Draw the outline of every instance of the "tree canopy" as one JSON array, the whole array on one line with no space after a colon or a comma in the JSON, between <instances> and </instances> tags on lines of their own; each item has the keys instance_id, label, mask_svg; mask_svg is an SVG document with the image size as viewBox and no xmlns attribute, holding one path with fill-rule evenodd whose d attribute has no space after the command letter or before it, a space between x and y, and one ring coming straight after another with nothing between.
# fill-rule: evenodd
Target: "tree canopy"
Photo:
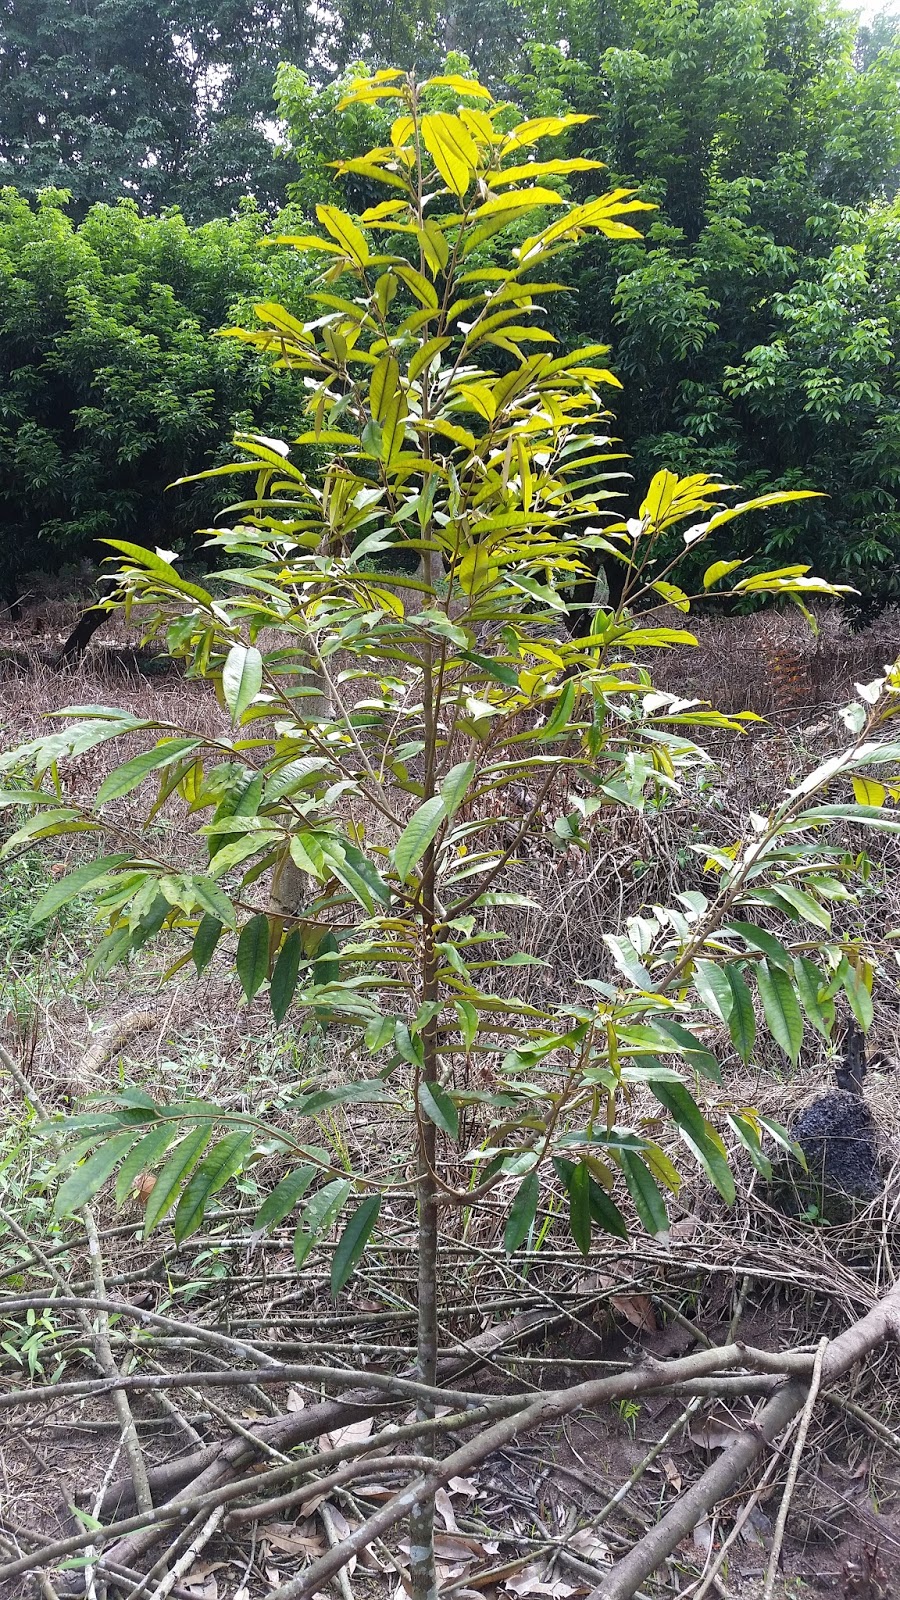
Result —
<instances>
[{"instance_id":1,"label":"tree canopy","mask_svg":"<svg viewBox=\"0 0 900 1600\"><path fill-rule=\"evenodd\" d=\"M823 489L829 495L748 527L739 555L809 560L877 605L900 594L900 392L897 379L900 132L900 34L896 17L878 16L862 26L833 0L603 0L480 0L475 6L407 0L386 10L366 0L342 0L326 14L274 0L241 9L213 0L188 10L180 0L111 0L72 12L56 0L0 0L0 177L34 202L48 183L72 195L65 215L58 200L26 227L20 201L8 202L19 223L4 232L7 272L30 281L30 227L56 229L54 250L83 249L100 233L134 240L136 281L150 283L137 221L177 204L192 227L165 217L149 225L188 253L192 291L209 277L220 286L195 317L198 340L272 269L256 257L257 240L287 195L308 219L328 192L337 151L335 108L362 54L370 65L434 70L450 46L453 71L475 67L517 116L577 112L564 155L605 162L610 183L634 188L659 207L642 240L589 240L566 265L547 325L565 350L592 339L611 343L611 367L626 384L614 410L638 482L660 467L714 468L735 483ZM5 460L16 463L48 426L35 370L69 370L77 345L80 388L57 384L59 417L70 402L62 478L82 480L81 447L109 361L91 331L95 314L70 295L62 322L44 307L23 332L15 296L1 317ZM208 438L226 433L224 389L239 410L258 380L212 345L199 361L196 392L187 390L190 363L162 380L185 397L184 429L166 432L164 456L181 473L204 461L204 417L217 416ZM171 363L189 335L169 324L159 297L135 296L117 311L136 339L155 338ZM360 103L344 120L343 137L359 155L388 134L387 110ZM132 412L115 404L105 422L119 459L133 459ZM346 204L365 209L370 181L358 170L341 179ZM596 191L589 172L558 179L562 191L579 202ZM73 520L34 506L26 520L45 529ZM8 496L40 489L38 475L18 476ZM114 208L124 199L133 207L128 228ZM81 496L84 520L104 517ZM10 456L9 430L24 432ZM197 224L228 217L209 233Z\"/></svg>"}]
</instances>

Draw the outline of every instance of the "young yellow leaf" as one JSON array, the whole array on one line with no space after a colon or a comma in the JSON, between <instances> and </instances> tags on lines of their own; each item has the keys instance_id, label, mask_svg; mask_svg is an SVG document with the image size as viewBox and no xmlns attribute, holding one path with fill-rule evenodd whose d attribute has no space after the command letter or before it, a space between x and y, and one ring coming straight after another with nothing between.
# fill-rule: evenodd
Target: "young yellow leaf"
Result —
<instances>
[{"instance_id":1,"label":"young yellow leaf","mask_svg":"<svg viewBox=\"0 0 900 1600\"><path fill-rule=\"evenodd\" d=\"M853 775L852 780L853 791L855 798L859 804L877 807L884 805L888 794L887 789L881 784L874 780Z\"/></svg>"},{"instance_id":2,"label":"young yellow leaf","mask_svg":"<svg viewBox=\"0 0 900 1600\"><path fill-rule=\"evenodd\" d=\"M421 123L422 138L441 176L450 190L460 198L464 196L471 182L478 165L478 149L460 117L444 113L433 113L423 116Z\"/></svg>"},{"instance_id":3,"label":"young yellow leaf","mask_svg":"<svg viewBox=\"0 0 900 1600\"><path fill-rule=\"evenodd\" d=\"M316 208L317 218L341 248L357 265L364 266L370 261L370 250L364 235L352 218L335 206L319 204Z\"/></svg>"}]
</instances>

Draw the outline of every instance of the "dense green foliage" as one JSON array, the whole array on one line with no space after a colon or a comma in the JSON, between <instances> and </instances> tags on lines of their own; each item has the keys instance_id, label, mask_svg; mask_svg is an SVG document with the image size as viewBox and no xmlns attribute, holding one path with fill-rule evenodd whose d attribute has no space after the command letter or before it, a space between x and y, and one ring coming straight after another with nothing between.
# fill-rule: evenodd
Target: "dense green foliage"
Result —
<instances>
[{"instance_id":1,"label":"dense green foliage","mask_svg":"<svg viewBox=\"0 0 900 1600\"><path fill-rule=\"evenodd\" d=\"M475 5L341 1L324 16L273 0L242 10L213 1L188 13L179 0L122 0L69 12L58 1L0 0L0 175L30 198L47 182L68 187L84 236L53 210L58 264L45 305L34 262L32 228L14 200L3 217L4 275L19 284L0 316L0 400L6 501L0 507L4 540L79 553L92 527L123 533L183 527L177 503L160 513L159 489L165 478L196 466L240 411L271 432L283 431L254 375L216 345L201 353L200 338L229 316L230 300L265 289L266 269L253 259L263 219L236 209L248 193L267 215L290 192L307 217L328 192L339 137L358 154L385 137L391 118L382 106L354 107L339 136L335 109L356 56L431 69L447 47L465 52L487 81L512 98L519 115L574 110L592 118L570 130L564 152L605 161L611 180L637 186L660 210L641 241L588 241L563 270L573 295L556 297L547 324L566 349L592 338L612 343L611 366L627 384L616 417L639 483L661 466L713 468L745 486L816 486L829 496L743 530L738 555L805 559L879 603L900 593L900 210L900 52L897 22L883 16L863 27L832 0L610 0L599 7L584 0L481 0ZM192 234L172 217L142 230L118 212L86 215L90 202L125 197L144 214L177 202L190 222L237 214L234 224ZM115 231L116 275L132 275L134 289L99 292L79 250L102 257ZM148 395L134 395L134 349L156 343ZM345 203L364 208L372 182L356 172L343 178ZM578 201L594 192L590 174L573 172L562 188ZM92 309L86 312L70 282L84 270ZM92 415L104 437L98 452L86 432Z\"/></svg>"},{"instance_id":2,"label":"dense green foliage","mask_svg":"<svg viewBox=\"0 0 900 1600\"><path fill-rule=\"evenodd\" d=\"M289 431L293 401L269 368L211 335L247 297L256 300L274 291L295 304L302 296L303 266L258 248L264 220L254 209L192 231L178 213L144 220L132 202L94 206L79 227L72 224L58 193L48 192L37 208L9 189L0 198L0 578L9 590L20 573L98 557L97 538L115 535L166 546L180 543L227 500L228 495L165 490L189 466L216 458L224 432L247 424L260 411Z\"/></svg>"}]
</instances>

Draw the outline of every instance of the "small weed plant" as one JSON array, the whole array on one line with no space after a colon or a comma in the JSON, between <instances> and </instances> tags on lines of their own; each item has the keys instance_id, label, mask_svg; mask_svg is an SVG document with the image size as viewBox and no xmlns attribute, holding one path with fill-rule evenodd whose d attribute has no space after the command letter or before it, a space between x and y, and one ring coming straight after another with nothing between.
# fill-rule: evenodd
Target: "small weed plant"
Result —
<instances>
[{"instance_id":1,"label":"small weed plant","mask_svg":"<svg viewBox=\"0 0 900 1600\"><path fill-rule=\"evenodd\" d=\"M177 1240L199 1228L211 1197L275 1142L288 1168L256 1216L259 1231L296 1216L296 1268L335 1230L330 1288L338 1296L378 1231L382 1206L409 1203L418 1218L418 1379L433 1386L437 1377L441 1218L504 1198L506 1250L532 1242L561 1199L576 1246L587 1256L594 1230L625 1237L629 1210L651 1234L664 1234L681 1174L657 1133L666 1121L728 1205L735 1193L724 1134L765 1172L764 1133L787 1145L782 1128L725 1100L709 1031L727 1029L735 1053L749 1060L760 1016L788 1058L797 1059L806 1023L828 1037L840 990L864 1028L871 1022L872 955L832 934L832 908L851 897L852 859L827 831L848 821L896 831L900 823L884 806L900 757L889 728L900 707L900 672L892 668L849 709L846 747L799 781L769 816L751 816L747 837L701 847L710 882L604 931L610 973L575 984L565 1005L515 997L508 971L532 958L506 948L497 909L520 903L509 872L543 842L591 852L617 809L662 805L710 760L694 739L707 728L743 730L746 721L658 691L635 656L696 642L654 613L690 610L678 562L734 518L799 496L782 492L736 503L714 478L658 472L632 518L615 511L619 462L603 397L616 384L598 344L558 354L551 331L555 258L587 237L628 238L644 202L619 189L575 205L565 197L565 179L599 164L554 157L551 142L580 117L518 118L471 78L442 76L420 85L395 70L353 81L345 105L376 104L394 112L388 143L340 166L377 196L361 217L321 204L316 232L272 241L321 261L314 318L304 324L279 304L258 305L256 327L229 331L297 375L307 419L296 443L319 453L319 470L301 470L282 441L241 435L239 460L216 471L248 486L228 525L208 535L223 568L217 595L182 577L169 555L118 542L117 589L192 676L214 684L224 714L218 738L100 706L70 707L59 729L6 757L9 802L32 810L7 847L75 832L109 844L43 895L31 913L40 925L78 895L92 894L106 925L93 960L102 967L129 959L163 929L181 935L198 974L215 958L232 962L247 1000L266 992L276 1021L297 1031L326 1022L345 1031L356 1076L297 1098L292 1130L202 1103L162 1104L133 1087L67 1120L68 1167L56 1201L61 1215L81 1207L114 1172L120 1203L144 1171L158 1174L145 1208L148 1231L171 1215ZM393 1111L409 1139L373 1172L304 1139L311 1116L354 1102ZM209 852L205 871L175 868L117 804L146 790L148 823L176 796ZM743 576L739 560L716 560L705 571L702 594L806 596L831 590L800 566ZM66 762L102 742L143 732L148 747L109 773L88 806L67 795ZM566 595L598 557L622 566L624 595L616 608L597 605L576 637L568 632ZM435 1595L431 1499L426 1493L412 1505L411 1574L415 1600ZM292 869L304 886L303 905L262 909L256 885Z\"/></svg>"}]
</instances>

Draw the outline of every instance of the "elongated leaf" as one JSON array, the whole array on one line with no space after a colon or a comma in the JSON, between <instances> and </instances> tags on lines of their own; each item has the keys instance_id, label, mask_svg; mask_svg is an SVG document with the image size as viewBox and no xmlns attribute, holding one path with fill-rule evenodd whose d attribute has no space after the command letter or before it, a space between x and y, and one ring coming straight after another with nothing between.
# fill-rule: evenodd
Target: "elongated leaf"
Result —
<instances>
[{"instance_id":1,"label":"elongated leaf","mask_svg":"<svg viewBox=\"0 0 900 1600\"><path fill-rule=\"evenodd\" d=\"M222 688L226 703L234 721L239 722L244 712L258 694L262 684L262 658L257 648L235 644L229 652L222 671Z\"/></svg>"},{"instance_id":2,"label":"elongated leaf","mask_svg":"<svg viewBox=\"0 0 900 1600\"><path fill-rule=\"evenodd\" d=\"M149 1197L145 1213L145 1236L149 1234L170 1210L182 1185L189 1177L211 1137L212 1123L208 1121L197 1126L186 1134L157 1178Z\"/></svg>"},{"instance_id":3,"label":"elongated leaf","mask_svg":"<svg viewBox=\"0 0 900 1600\"><path fill-rule=\"evenodd\" d=\"M768 932L744 921L735 921L727 923L727 930L738 933L750 947L762 952L771 963L788 971L792 970L793 958L781 942Z\"/></svg>"},{"instance_id":4,"label":"elongated leaf","mask_svg":"<svg viewBox=\"0 0 900 1600\"><path fill-rule=\"evenodd\" d=\"M40 899L31 914L30 921L34 925L52 916L64 905L97 883L103 878L129 861L130 856L123 854L109 856L87 863L65 878L54 884Z\"/></svg>"},{"instance_id":5,"label":"elongated leaf","mask_svg":"<svg viewBox=\"0 0 900 1600\"><path fill-rule=\"evenodd\" d=\"M455 766L448 771L441 785L440 795L444 805L446 818L450 818L454 815L475 775L476 767L472 760Z\"/></svg>"},{"instance_id":6,"label":"elongated leaf","mask_svg":"<svg viewBox=\"0 0 900 1600\"><path fill-rule=\"evenodd\" d=\"M619 1157L629 1191L641 1224L649 1234L656 1236L668 1231L669 1221L664 1199L654 1179L643 1161L631 1151L622 1150Z\"/></svg>"},{"instance_id":7,"label":"elongated leaf","mask_svg":"<svg viewBox=\"0 0 900 1600\"><path fill-rule=\"evenodd\" d=\"M751 1120L737 1113L727 1113L727 1120L740 1141L748 1152L755 1167L767 1181L773 1176L771 1163L763 1151L758 1133Z\"/></svg>"},{"instance_id":8,"label":"elongated leaf","mask_svg":"<svg viewBox=\"0 0 900 1600\"><path fill-rule=\"evenodd\" d=\"M315 1193L305 1207L294 1237L294 1257L297 1270L301 1269L320 1236L328 1231L344 1206L353 1186L349 1180L338 1179L329 1183Z\"/></svg>"},{"instance_id":9,"label":"elongated leaf","mask_svg":"<svg viewBox=\"0 0 900 1600\"><path fill-rule=\"evenodd\" d=\"M715 963L704 960L697 960L694 964L693 983L701 1002L721 1021L727 1024L734 1002L731 987L723 970Z\"/></svg>"},{"instance_id":10,"label":"elongated leaf","mask_svg":"<svg viewBox=\"0 0 900 1600\"><path fill-rule=\"evenodd\" d=\"M866 1033L871 1027L874 1015L872 998L868 988L858 970L847 961L846 969L843 973L843 985L851 1011L860 1028Z\"/></svg>"},{"instance_id":11,"label":"elongated leaf","mask_svg":"<svg viewBox=\"0 0 900 1600\"><path fill-rule=\"evenodd\" d=\"M461 119L448 113L439 112L421 117L421 131L423 140L448 188L460 198L465 195L478 164L478 150Z\"/></svg>"},{"instance_id":12,"label":"elongated leaf","mask_svg":"<svg viewBox=\"0 0 900 1600\"><path fill-rule=\"evenodd\" d=\"M542 743L563 735L569 723L576 700L577 688L574 680L568 680L552 713L543 727L538 730L536 737Z\"/></svg>"},{"instance_id":13,"label":"elongated leaf","mask_svg":"<svg viewBox=\"0 0 900 1600\"><path fill-rule=\"evenodd\" d=\"M405 880L424 854L447 815L445 802L442 796L436 795L424 802L416 811L399 838L392 852L393 863L401 879Z\"/></svg>"},{"instance_id":14,"label":"elongated leaf","mask_svg":"<svg viewBox=\"0 0 900 1600\"><path fill-rule=\"evenodd\" d=\"M198 738L168 739L153 749L133 758L108 774L97 792L96 803L101 806L108 801L123 796L139 786L148 774L172 765L188 752L195 750L204 742Z\"/></svg>"},{"instance_id":15,"label":"elongated leaf","mask_svg":"<svg viewBox=\"0 0 900 1600\"><path fill-rule=\"evenodd\" d=\"M251 918L242 930L238 942L236 957L236 968L243 991L248 1000L252 999L268 975L268 966L270 927L268 917L262 913Z\"/></svg>"},{"instance_id":16,"label":"elongated leaf","mask_svg":"<svg viewBox=\"0 0 900 1600\"><path fill-rule=\"evenodd\" d=\"M173 1231L176 1242L180 1243L201 1225L207 1203L227 1182L241 1171L253 1144L254 1134L238 1130L222 1138L195 1169L181 1195L173 1221Z\"/></svg>"},{"instance_id":17,"label":"elongated leaf","mask_svg":"<svg viewBox=\"0 0 900 1600\"><path fill-rule=\"evenodd\" d=\"M683 1055L687 1065L711 1081L717 1083L721 1081L719 1065L715 1057L696 1035L676 1021L668 1017L655 1017L654 1027L669 1036Z\"/></svg>"},{"instance_id":18,"label":"elongated leaf","mask_svg":"<svg viewBox=\"0 0 900 1600\"><path fill-rule=\"evenodd\" d=\"M197 903L204 911L224 925L233 929L236 923L234 909L228 897L215 881L205 874L196 874L191 877L190 883Z\"/></svg>"},{"instance_id":19,"label":"elongated leaf","mask_svg":"<svg viewBox=\"0 0 900 1600\"><path fill-rule=\"evenodd\" d=\"M287 936L278 955L273 972L270 989L270 1002L276 1022L280 1024L289 1009L296 987L300 964L303 954L301 937L299 929L295 928Z\"/></svg>"},{"instance_id":20,"label":"elongated leaf","mask_svg":"<svg viewBox=\"0 0 900 1600\"><path fill-rule=\"evenodd\" d=\"M757 981L767 1023L774 1038L791 1060L796 1061L801 1047L803 1034L803 1021L791 977L779 967L770 966L766 959L757 964L756 973Z\"/></svg>"},{"instance_id":21,"label":"elongated leaf","mask_svg":"<svg viewBox=\"0 0 900 1600\"><path fill-rule=\"evenodd\" d=\"M655 1097L669 1112L690 1149L727 1204L732 1204L735 1197L734 1181L726 1158L716 1136L684 1084L654 1081L649 1085Z\"/></svg>"},{"instance_id":22,"label":"elongated leaf","mask_svg":"<svg viewBox=\"0 0 900 1600\"><path fill-rule=\"evenodd\" d=\"M381 1204L381 1195L373 1195L364 1200L348 1219L337 1245L332 1263L330 1283L332 1297L336 1298L351 1276L364 1251L379 1216Z\"/></svg>"},{"instance_id":23,"label":"elongated leaf","mask_svg":"<svg viewBox=\"0 0 900 1600\"><path fill-rule=\"evenodd\" d=\"M591 1224L590 1189L591 1177L586 1163L582 1160L576 1164L568 1185L570 1233L582 1255L586 1258L590 1250Z\"/></svg>"},{"instance_id":24,"label":"elongated leaf","mask_svg":"<svg viewBox=\"0 0 900 1600\"><path fill-rule=\"evenodd\" d=\"M192 956L198 976L202 974L211 959L223 930L222 922L206 913L199 924L193 941Z\"/></svg>"},{"instance_id":25,"label":"elongated leaf","mask_svg":"<svg viewBox=\"0 0 900 1600\"><path fill-rule=\"evenodd\" d=\"M460 1025L465 1051L469 1051L477 1036L479 1025L479 1017L476 1008L469 1001L458 1000L453 1003Z\"/></svg>"},{"instance_id":26,"label":"elongated leaf","mask_svg":"<svg viewBox=\"0 0 900 1600\"><path fill-rule=\"evenodd\" d=\"M288 1174L266 1198L256 1215L253 1226L254 1233L260 1233L275 1227L287 1217L302 1197L317 1174L318 1169L313 1165L307 1164Z\"/></svg>"},{"instance_id":27,"label":"elongated leaf","mask_svg":"<svg viewBox=\"0 0 900 1600\"><path fill-rule=\"evenodd\" d=\"M70 1214L85 1205L104 1184L118 1163L135 1142L137 1130L133 1129L123 1134L112 1137L101 1145L83 1164L76 1167L59 1189L54 1204L54 1214L59 1216Z\"/></svg>"},{"instance_id":28,"label":"elongated leaf","mask_svg":"<svg viewBox=\"0 0 900 1600\"><path fill-rule=\"evenodd\" d=\"M756 1036L756 1023L751 993L738 968L730 964L723 969L731 990L733 1003L728 1020L728 1026L732 1041L742 1060L747 1063L752 1052Z\"/></svg>"},{"instance_id":29,"label":"elongated leaf","mask_svg":"<svg viewBox=\"0 0 900 1600\"><path fill-rule=\"evenodd\" d=\"M458 1110L453 1100L438 1083L422 1082L419 1087L418 1097L420 1106L427 1117L450 1138L455 1140L458 1136L459 1130Z\"/></svg>"},{"instance_id":30,"label":"elongated leaf","mask_svg":"<svg viewBox=\"0 0 900 1600\"><path fill-rule=\"evenodd\" d=\"M533 1170L525 1176L518 1190L509 1212L505 1228L503 1241L505 1251L510 1254L521 1248L528 1236L536 1214L540 1188L539 1173Z\"/></svg>"},{"instance_id":31,"label":"elongated leaf","mask_svg":"<svg viewBox=\"0 0 900 1600\"><path fill-rule=\"evenodd\" d=\"M115 1191L115 1203L118 1208L122 1207L130 1194L136 1180L142 1173L152 1170L178 1135L179 1123L173 1119L155 1127L135 1144L126 1156L117 1173Z\"/></svg>"},{"instance_id":32,"label":"elongated leaf","mask_svg":"<svg viewBox=\"0 0 900 1600\"><path fill-rule=\"evenodd\" d=\"M824 1039L829 1040L835 1019L835 1008L832 1001L825 996L826 979L814 962L805 956L797 956L793 967L797 993L807 1017Z\"/></svg>"}]
</instances>

